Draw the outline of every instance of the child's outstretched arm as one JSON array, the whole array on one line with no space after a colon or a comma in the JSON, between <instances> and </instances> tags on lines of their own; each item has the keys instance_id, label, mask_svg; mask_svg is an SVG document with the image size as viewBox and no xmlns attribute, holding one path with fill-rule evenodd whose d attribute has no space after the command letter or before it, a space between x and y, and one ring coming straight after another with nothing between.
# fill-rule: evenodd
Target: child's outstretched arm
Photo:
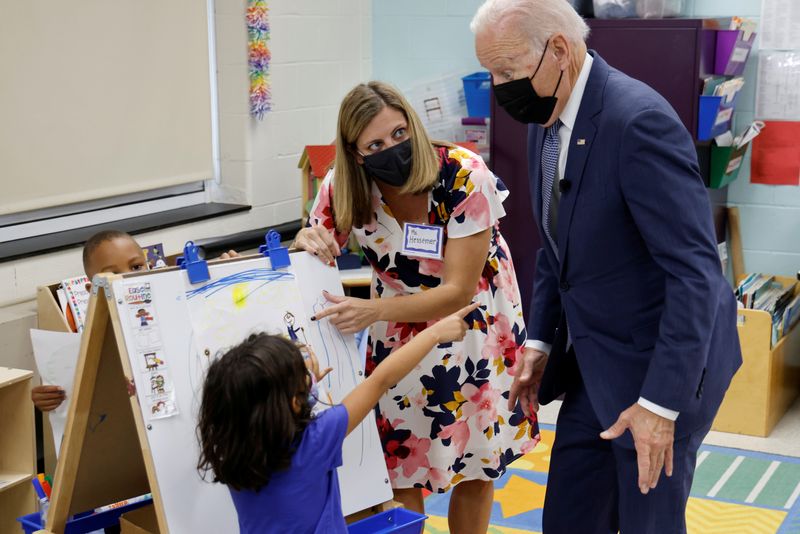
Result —
<instances>
[{"instance_id":1,"label":"child's outstretched arm","mask_svg":"<svg viewBox=\"0 0 800 534\"><path fill-rule=\"evenodd\" d=\"M478 307L478 303L473 303L427 328L402 347L398 349L378 365L369 377L346 396L342 402L348 413L348 424L347 435L356 428L377 403L380 397L391 387L397 383L419 364L430 351L438 344L461 340L466 335L467 327L464 317Z\"/></svg>"}]
</instances>

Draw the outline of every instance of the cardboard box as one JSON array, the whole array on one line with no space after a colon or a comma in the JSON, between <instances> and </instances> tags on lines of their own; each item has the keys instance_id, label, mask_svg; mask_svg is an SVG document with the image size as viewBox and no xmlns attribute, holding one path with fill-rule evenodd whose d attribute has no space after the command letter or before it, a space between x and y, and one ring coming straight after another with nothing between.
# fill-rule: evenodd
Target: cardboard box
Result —
<instances>
[{"instance_id":1,"label":"cardboard box","mask_svg":"<svg viewBox=\"0 0 800 534\"><path fill-rule=\"evenodd\" d=\"M124 514L120 517L120 528L121 534L159 534L156 516L153 503L143 507Z\"/></svg>"}]
</instances>

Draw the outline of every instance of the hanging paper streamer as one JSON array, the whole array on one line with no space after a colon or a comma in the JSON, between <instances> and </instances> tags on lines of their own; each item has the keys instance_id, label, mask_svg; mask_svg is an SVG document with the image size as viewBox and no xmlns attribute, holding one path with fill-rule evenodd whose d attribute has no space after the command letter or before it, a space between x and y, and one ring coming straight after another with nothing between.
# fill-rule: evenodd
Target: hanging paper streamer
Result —
<instances>
[{"instance_id":1,"label":"hanging paper streamer","mask_svg":"<svg viewBox=\"0 0 800 534\"><path fill-rule=\"evenodd\" d=\"M247 22L249 41L249 57L248 61L250 82L250 112L253 117L262 119L265 113L271 110L271 96L268 69L271 56L270 51L267 45L270 31L268 19L268 8L265 0L249 0L247 11Z\"/></svg>"}]
</instances>

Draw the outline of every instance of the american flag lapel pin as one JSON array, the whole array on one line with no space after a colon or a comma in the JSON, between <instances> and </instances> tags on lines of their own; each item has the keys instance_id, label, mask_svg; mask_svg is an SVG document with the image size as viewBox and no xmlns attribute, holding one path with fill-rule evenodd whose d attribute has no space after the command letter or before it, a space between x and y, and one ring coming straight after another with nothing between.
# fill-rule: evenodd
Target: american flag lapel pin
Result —
<instances>
[{"instance_id":1,"label":"american flag lapel pin","mask_svg":"<svg viewBox=\"0 0 800 534\"><path fill-rule=\"evenodd\" d=\"M578 146L582 146L586 144L586 140L583 138L579 138L576 143Z\"/></svg>"}]
</instances>

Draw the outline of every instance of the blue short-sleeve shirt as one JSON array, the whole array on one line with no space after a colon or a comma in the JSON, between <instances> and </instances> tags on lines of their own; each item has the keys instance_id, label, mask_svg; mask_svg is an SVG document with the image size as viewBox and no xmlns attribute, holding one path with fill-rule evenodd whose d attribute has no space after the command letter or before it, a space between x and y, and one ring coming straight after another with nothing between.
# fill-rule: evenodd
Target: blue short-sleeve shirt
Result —
<instances>
[{"instance_id":1,"label":"blue short-sleeve shirt","mask_svg":"<svg viewBox=\"0 0 800 534\"><path fill-rule=\"evenodd\" d=\"M337 405L322 412L311 421L305 430L299 446L292 458L290 468L274 473L268 485L257 491L242 491L230 490L237 513L241 534L284 533L309 533L346 534L347 530L342 512L339 486L336 468L342 465L342 445L347 432L348 416L345 406Z\"/></svg>"}]
</instances>

